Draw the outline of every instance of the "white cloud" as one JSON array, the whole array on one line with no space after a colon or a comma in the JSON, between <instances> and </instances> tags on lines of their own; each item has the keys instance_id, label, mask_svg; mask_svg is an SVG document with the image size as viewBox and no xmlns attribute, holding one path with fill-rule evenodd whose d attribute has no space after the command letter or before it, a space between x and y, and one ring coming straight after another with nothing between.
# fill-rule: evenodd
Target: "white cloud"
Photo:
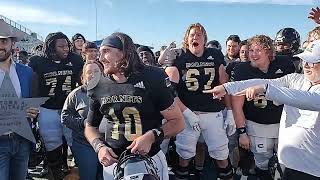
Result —
<instances>
[{"instance_id":1,"label":"white cloud","mask_svg":"<svg viewBox=\"0 0 320 180\"><path fill-rule=\"evenodd\" d=\"M34 7L28 5L20 4L16 4L10 3L12 4L1 3L0 10L0 14L11 19L15 21L26 22L36 23L43 24L53 24L58 25L75 26L85 24L82 21L69 15L61 13L55 11L51 11Z\"/></svg>"},{"instance_id":2,"label":"white cloud","mask_svg":"<svg viewBox=\"0 0 320 180\"><path fill-rule=\"evenodd\" d=\"M315 5L314 0L179 0L177 1L184 2L214 2L231 3L238 3L255 4L272 4L289 5Z\"/></svg>"}]
</instances>

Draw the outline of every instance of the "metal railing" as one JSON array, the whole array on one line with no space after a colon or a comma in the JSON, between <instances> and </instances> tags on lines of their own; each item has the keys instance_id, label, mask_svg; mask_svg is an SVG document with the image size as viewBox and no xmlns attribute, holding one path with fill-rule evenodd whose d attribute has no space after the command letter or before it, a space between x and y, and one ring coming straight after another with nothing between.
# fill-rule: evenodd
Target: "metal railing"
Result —
<instances>
[{"instance_id":1,"label":"metal railing","mask_svg":"<svg viewBox=\"0 0 320 180\"><path fill-rule=\"evenodd\" d=\"M5 22L13 27L17 28L19 30L33 37L35 36L31 34L34 34L34 32L20 24L2 15L0 15L0 19L3 19ZM38 40L42 41L45 39L42 36L37 33L36 32L36 37L34 37L38 39Z\"/></svg>"}]
</instances>

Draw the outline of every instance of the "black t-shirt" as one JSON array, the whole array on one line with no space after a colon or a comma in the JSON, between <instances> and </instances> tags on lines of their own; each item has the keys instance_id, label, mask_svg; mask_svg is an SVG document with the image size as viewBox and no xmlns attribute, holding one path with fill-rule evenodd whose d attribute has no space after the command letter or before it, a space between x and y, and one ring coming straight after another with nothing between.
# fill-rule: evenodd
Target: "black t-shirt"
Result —
<instances>
[{"instance_id":1,"label":"black t-shirt","mask_svg":"<svg viewBox=\"0 0 320 180\"><path fill-rule=\"evenodd\" d=\"M201 58L194 55L188 50L184 52L175 60L174 64L177 68L179 72L180 80L177 89L178 95L181 101L189 108L193 111L214 112L218 112L224 109L224 105L220 100L212 98L212 94L206 94L201 91L211 89L219 84L219 69L220 65L224 65L224 58L223 54L219 50L212 48L206 48Z\"/></svg>"},{"instance_id":2,"label":"black t-shirt","mask_svg":"<svg viewBox=\"0 0 320 180\"><path fill-rule=\"evenodd\" d=\"M120 155L133 140L152 129L161 127L163 117L160 112L166 109L172 105L174 101L170 87L170 81L162 69L150 66L146 66L144 70L141 73L133 75L124 83L117 83L110 77L102 77L96 87L88 92L90 99L90 106L87 121L91 126L98 127L103 119L107 121L106 126L102 129L105 134L105 141L108 146L112 148L117 155ZM160 149L160 143L154 143L151 148L150 152L148 154L151 156L155 155Z\"/></svg>"},{"instance_id":3,"label":"black t-shirt","mask_svg":"<svg viewBox=\"0 0 320 180\"><path fill-rule=\"evenodd\" d=\"M292 62L288 57L282 56L276 56L274 60L270 62L269 68L267 74L254 67L248 62L242 62L237 64L234 69L234 73L232 77L233 81L238 81L258 78L263 79L272 79L279 78L287 74L293 73L295 72L295 68ZM244 114L246 119L253 121L260 124L275 124L280 122L283 106L278 104L272 101L266 100L265 95L258 96L254 100L250 101L245 100L243 108Z\"/></svg>"},{"instance_id":4,"label":"black t-shirt","mask_svg":"<svg viewBox=\"0 0 320 180\"><path fill-rule=\"evenodd\" d=\"M79 83L80 85L80 74L82 70L83 66L83 61L80 56L73 53L70 53L67 58L67 59L57 62L47 58L39 56L34 56L30 58L29 65L38 76L39 87L38 88L41 97L48 97L50 98L41 106L50 109L62 109L65 100L67 96L72 90L76 88L76 84Z\"/></svg>"}]
</instances>

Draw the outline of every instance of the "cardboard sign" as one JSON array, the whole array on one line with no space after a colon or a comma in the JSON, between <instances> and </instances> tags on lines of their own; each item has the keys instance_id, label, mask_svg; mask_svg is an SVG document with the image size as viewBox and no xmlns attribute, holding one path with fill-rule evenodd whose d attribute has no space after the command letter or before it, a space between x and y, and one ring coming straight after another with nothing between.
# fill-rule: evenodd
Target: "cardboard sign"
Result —
<instances>
[{"instance_id":1,"label":"cardboard sign","mask_svg":"<svg viewBox=\"0 0 320 180\"><path fill-rule=\"evenodd\" d=\"M31 128L30 123L27 118L27 114L26 110L31 107L37 108L42 104L48 99L47 97L43 98L18 98L16 92L12 83L7 73L6 74L1 85L0 90L0 135L10 132L14 132L27 139L35 143L35 139L32 132Z\"/></svg>"}]
</instances>

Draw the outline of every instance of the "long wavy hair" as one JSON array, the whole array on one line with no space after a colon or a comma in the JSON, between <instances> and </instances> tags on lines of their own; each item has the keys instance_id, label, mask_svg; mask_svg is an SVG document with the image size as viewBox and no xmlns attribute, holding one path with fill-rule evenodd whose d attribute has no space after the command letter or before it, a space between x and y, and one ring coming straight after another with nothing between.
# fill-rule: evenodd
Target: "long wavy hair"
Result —
<instances>
[{"instance_id":1,"label":"long wavy hair","mask_svg":"<svg viewBox=\"0 0 320 180\"><path fill-rule=\"evenodd\" d=\"M112 35L117 36L121 41L123 46L122 49L123 57L120 61L116 63L116 66L119 70L121 72L127 77L131 75L132 74L141 73L144 68L145 67L142 61L137 54L135 45L130 37L126 34L120 32L117 32L112 34Z\"/></svg>"},{"instance_id":2,"label":"long wavy hair","mask_svg":"<svg viewBox=\"0 0 320 180\"><path fill-rule=\"evenodd\" d=\"M65 39L67 41L69 48L69 52L70 54L72 45L70 41L66 35L61 32L57 32L55 33L51 33L46 37L42 51L43 51L42 55L46 58L50 59L54 59L56 56L56 52L55 48L56 40L59 39Z\"/></svg>"},{"instance_id":3,"label":"long wavy hair","mask_svg":"<svg viewBox=\"0 0 320 180\"><path fill-rule=\"evenodd\" d=\"M269 36L263 35L256 35L249 39L247 43L248 43L248 48L250 49L253 44L260 44L264 50L266 50L269 55L268 56L270 61L274 59L275 53L275 49L273 41Z\"/></svg>"},{"instance_id":4,"label":"long wavy hair","mask_svg":"<svg viewBox=\"0 0 320 180\"><path fill-rule=\"evenodd\" d=\"M188 41L188 37L192 28L199 28L202 33L204 37L204 45L206 44L208 37L207 39L207 34L205 28L199 23L194 23L196 24L191 24L187 29L185 33L183 43L182 42L183 48L188 49L189 47Z\"/></svg>"}]
</instances>

